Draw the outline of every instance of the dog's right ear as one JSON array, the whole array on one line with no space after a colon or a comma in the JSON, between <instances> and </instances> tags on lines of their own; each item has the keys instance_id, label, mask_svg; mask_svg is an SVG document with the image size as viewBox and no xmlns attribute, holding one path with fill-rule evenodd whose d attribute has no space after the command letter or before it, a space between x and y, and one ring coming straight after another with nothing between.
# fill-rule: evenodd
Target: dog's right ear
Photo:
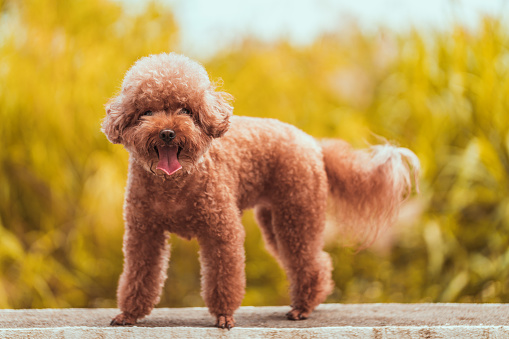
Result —
<instances>
[{"instance_id":1,"label":"dog's right ear","mask_svg":"<svg viewBox=\"0 0 509 339\"><path fill-rule=\"evenodd\" d=\"M120 102L120 97L117 97L110 100L106 106L106 116L102 122L102 126L101 131L105 134L109 141L115 144L122 143L122 133L124 129L127 125L129 121L126 121L126 115L123 111Z\"/></svg>"}]
</instances>

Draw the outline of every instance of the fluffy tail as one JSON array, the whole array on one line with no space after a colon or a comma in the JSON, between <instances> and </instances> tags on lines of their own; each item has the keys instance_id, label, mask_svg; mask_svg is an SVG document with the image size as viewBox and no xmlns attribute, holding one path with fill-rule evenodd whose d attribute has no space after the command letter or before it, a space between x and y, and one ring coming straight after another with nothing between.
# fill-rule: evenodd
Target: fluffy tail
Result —
<instances>
[{"instance_id":1,"label":"fluffy tail","mask_svg":"<svg viewBox=\"0 0 509 339\"><path fill-rule=\"evenodd\" d=\"M338 140L324 140L322 144L325 166L329 184L332 215L337 223L341 225L342 233L357 240L362 248L371 245L380 231L394 223L399 213L400 205L410 195L412 188L412 177L414 178L416 190L418 193L418 184L417 179L421 165L416 155L410 149L395 147L389 144L372 146L367 150L353 150L348 143Z\"/></svg>"}]
</instances>

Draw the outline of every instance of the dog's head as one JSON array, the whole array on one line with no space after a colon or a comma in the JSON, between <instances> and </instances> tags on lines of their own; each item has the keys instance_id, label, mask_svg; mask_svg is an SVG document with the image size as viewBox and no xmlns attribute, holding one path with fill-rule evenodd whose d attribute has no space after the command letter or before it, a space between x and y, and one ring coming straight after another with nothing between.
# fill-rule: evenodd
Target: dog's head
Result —
<instances>
[{"instance_id":1,"label":"dog's head","mask_svg":"<svg viewBox=\"0 0 509 339\"><path fill-rule=\"evenodd\" d=\"M125 76L120 94L110 100L106 107L106 116L102 124L102 130L111 142L123 144L135 159L147 170L160 175L170 175L182 168L187 172L197 164L208 149L213 139L220 137L227 131L233 108L228 102L231 98L229 94L216 91L205 70L201 65L184 56L173 53L163 53L142 58L135 63Z\"/></svg>"}]
</instances>

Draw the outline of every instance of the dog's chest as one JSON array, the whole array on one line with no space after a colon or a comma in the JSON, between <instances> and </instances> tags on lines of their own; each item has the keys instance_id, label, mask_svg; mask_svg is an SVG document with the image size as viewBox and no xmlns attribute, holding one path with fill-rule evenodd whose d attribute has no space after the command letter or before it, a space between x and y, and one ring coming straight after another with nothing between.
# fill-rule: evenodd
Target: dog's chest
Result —
<instances>
[{"instance_id":1,"label":"dog's chest","mask_svg":"<svg viewBox=\"0 0 509 339\"><path fill-rule=\"evenodd\" d=\"M178 200L176 197L160 196L160 198L155 198L154 205L155 210L162 214L167 216L170 215L174 215L178 214L184 210L187 205L183 202Z\"/></svg>"},{"instance_id":2,"label":"dog's chest","mask_svg":"<svg viewBox=\"0 0 509 339\"><path fill-rule=\"evenodd\" d=\"M180 200L176 197L168 197L162 194L157 200L156 198L152 205L153 213L157 218L159 223L163 228L172 233L175 233L185 238L192 238L194 234L193 230L189 227L189 223L185 221L190 215L188 212L188 204L184 201Z\"/></svg>"},{"instance_id":3,"label":"dog's chest","mask_svg":"<svg viewBox=\"0 0 509 339\"><path fill-rule=\"evenodd\" d=\"M157 216L160 224L168 231L188 239L194 237L196 232L194 225L196 220L197 209L196 197L192 193L196 189L193 187L179 187L161 185L153 188L151 193L152 197L152 206L153 214Z\"/></svg>"}]
</instances>

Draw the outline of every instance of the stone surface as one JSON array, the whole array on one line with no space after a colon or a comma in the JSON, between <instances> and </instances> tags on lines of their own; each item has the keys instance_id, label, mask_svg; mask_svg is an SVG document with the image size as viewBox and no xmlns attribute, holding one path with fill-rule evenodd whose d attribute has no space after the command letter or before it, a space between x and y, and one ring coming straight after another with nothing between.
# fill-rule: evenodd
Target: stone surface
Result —
<instances>
[{"instance_id":1,"label":"stone surface","mask_svg":"<svg viewBox=\"0 0 509 339\"><path fill-rule=\"evenodd\" d=\"M190 338L369 338L509 338L509 305L497 304L322 304L314 311L309 319L301 321L287 321L285 315L290 307L242 307L235 314L237 325L230 331L218 329L213 326L215 320L208 312L206 308L158 308L135 326L123 327L109 327L110 319L119 312L115 309L78 309L0 310L0 338L24 338L28 337L47 338L146 338L184 337Z\"/></svg>"}]
</instances>

